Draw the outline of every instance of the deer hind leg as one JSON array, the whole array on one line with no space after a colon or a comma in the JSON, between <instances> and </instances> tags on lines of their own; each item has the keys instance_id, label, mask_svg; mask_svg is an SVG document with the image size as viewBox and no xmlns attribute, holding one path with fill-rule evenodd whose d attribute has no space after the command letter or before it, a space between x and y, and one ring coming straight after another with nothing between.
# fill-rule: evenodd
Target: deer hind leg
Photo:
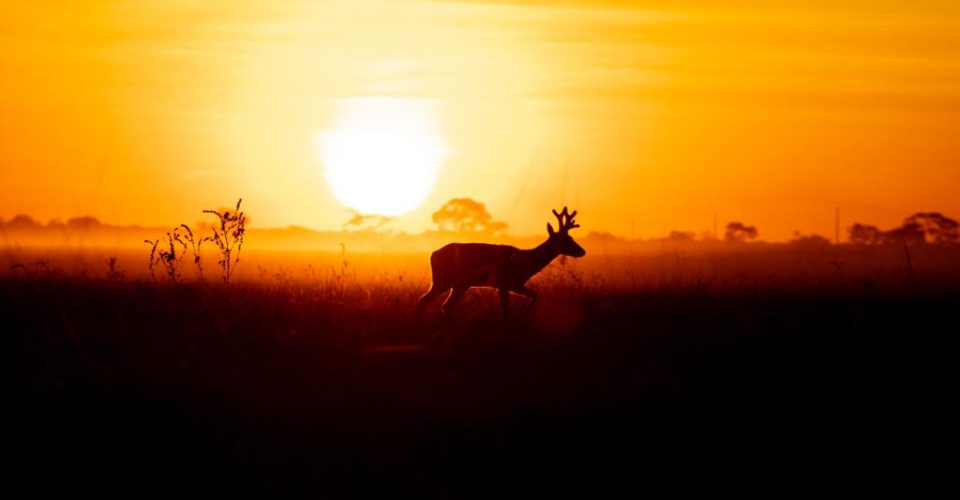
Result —
<instances>
[{"instance_id":1,"label":"deer hind leg","mask_svg":"<svg viewBox=\"0 0 960 500\"><path fill-rule=\"evenodd\" d=\"M445 316L449 319L451 318L452 310L456 303L460 300L467 289L466 287L454 287L449 295L443 303L441 308Z\"/></svg>"}]
</instances>

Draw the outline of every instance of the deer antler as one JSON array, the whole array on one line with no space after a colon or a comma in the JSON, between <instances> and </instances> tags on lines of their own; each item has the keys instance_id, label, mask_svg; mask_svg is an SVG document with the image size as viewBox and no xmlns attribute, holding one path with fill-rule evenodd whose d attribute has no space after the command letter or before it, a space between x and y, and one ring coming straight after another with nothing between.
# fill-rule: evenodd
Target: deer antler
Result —
<instances>
[{"instance_id":1,"label":"deer antler","mask_svg":"<svg viewBox=\"0 0 960 500\"><path fill-rule=\"evenodd\" d=\"M568 212L568 208L565 206L562 211L558 213L554 208L552 212L558 220L559 231L564 232L568 231L571 229L580 227L580 225L575 223L574 219L578 212L576 210L571 213Z\"/></svg>"}]
</instances>

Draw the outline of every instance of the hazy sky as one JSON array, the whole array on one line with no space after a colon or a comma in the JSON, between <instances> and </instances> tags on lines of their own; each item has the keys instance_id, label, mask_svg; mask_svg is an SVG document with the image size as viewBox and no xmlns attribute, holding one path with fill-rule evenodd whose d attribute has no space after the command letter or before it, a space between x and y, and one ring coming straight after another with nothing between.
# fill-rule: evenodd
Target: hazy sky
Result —
<instances>
[{"instance_id":1,"label":"hazy sky","mask_svg":"<svg viewBox=\"0 0 960 500\"><path fill-rule=\"evenodd\" d=\"M414 119L434 136L422 144L444 143L443 163L421 207L397 219L396 227L412 231L427 228L430 213L452 197L471 197L483 202L516 233L541 232L550 210L564 201L580 210L583 229L654 237L672 229L709 230L714 216L758 225L762 239L787 239L795 230L832 235L834 210L839 205L845 224L857 220L891 226L918 209L960 214L960 2L813 1L809 2L692 1L612 2L488 2L230 1L23 2L6 0L0 10L0 218L26 212L42 220L90 213L115 223L161 224L198 221L201 209L228 205L241 195L256 226L302 225L322 229L336 228L351 216L330 191L317 138L330 131L364 129L363 120L349 125L349 103L389 102L395 111L425 103Z\"/></svg>"}]
</instances>

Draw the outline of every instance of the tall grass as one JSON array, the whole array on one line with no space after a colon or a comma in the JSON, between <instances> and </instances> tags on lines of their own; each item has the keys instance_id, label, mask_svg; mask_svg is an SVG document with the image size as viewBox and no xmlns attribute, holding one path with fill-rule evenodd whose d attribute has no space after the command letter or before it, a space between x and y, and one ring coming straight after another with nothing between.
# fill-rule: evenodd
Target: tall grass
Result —
<instances>
[{"instance_id":1,"label":"tall grass","mask_svg":"<svg viewBox=\"0 0 960 500\"><path fill-rule=\"evenodd\" d=\"M204 210L203 212L215 215L219 221L219 228L214 227L211 240L220 252L218 263L220 267L222 280L225 284L229 283L236 267L239 262L240 253L243 247L246 230L247 216L240 208L242 199L238 199L236 206L232 211L228 209L220 210Z\"/></svg>"},{"instance_id":2,"label":"tall grass","mask_svg":"<svg viewBox=\"0 0 960 500\"><path fill-rule=\"evenodd\" d=\"M156 281L156 267L162 267L169 279L175 282L180 280L181 276L181 264L188 250L187 242L184 242L180 232L181 227L179 226L168 232L164 236L155 240L143 240L150 246L149 267L151 277Z\"/></svg>"},{"instance_id":3,"label":"tall grass","mask_svg":"<svg viewBox=\"0 0 960 500\"><path fill-rule=\"evenodd\" d=\"M195 233L189 225L182 223L166 233L163 237L154 240L148 239L144 240L150 247L148 268L152 279L156 280L157 269L162 268L168 278L175 283L182 279L182 264L188 253L192 256L192 261L196 268L200 281L204 279L202 260L202 249L205 242L212 242L217 249L219 254L217 263L220 269L223 283L229 283L238 264L246 233L247 215L239 209L243 199L239 199L233 211L229 209L213 210L203 210L203 212L215 215L219 221L212 227L210 236L202 236Z\"/></svg>"}]
</instances>

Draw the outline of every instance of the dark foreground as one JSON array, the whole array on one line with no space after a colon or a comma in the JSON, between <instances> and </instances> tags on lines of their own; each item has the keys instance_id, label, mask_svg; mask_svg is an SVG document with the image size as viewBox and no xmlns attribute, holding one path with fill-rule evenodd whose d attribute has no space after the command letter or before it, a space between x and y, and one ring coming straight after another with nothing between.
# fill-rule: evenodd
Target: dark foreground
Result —
<instances>
[{"instance_id":1,"label":"dark foreground","mask_svg":"<svg viewBox=\"0 0 960 500\"><path fill-rule=\"evenodd\" d=\"M885 290L859 285L772 290L714 287L644 290L627 294L585 289L554 290L530 316L499 323L494 296L479 291L462 303L461 320L441 333L441 320L431 313L419 328L413 321L414 289L334 286L313 288L294 285L176 286L47 277L0 277L0 310L4 323L3 435L6 487L114 493L136 497L151 493L271 496L371 496L380 492L420 498L542 496L558 491L596 496L613 485L635 493L669 477L685 478L673 486L704 483L704 471L725 472L733 483L788 477L782 488L838 479L876 485L887 474L901 474L923 457L915 451L936 441L932 411L942 341L955 327L960 299L951 286L898 285Z\"/></svg>"}]
</instances>

